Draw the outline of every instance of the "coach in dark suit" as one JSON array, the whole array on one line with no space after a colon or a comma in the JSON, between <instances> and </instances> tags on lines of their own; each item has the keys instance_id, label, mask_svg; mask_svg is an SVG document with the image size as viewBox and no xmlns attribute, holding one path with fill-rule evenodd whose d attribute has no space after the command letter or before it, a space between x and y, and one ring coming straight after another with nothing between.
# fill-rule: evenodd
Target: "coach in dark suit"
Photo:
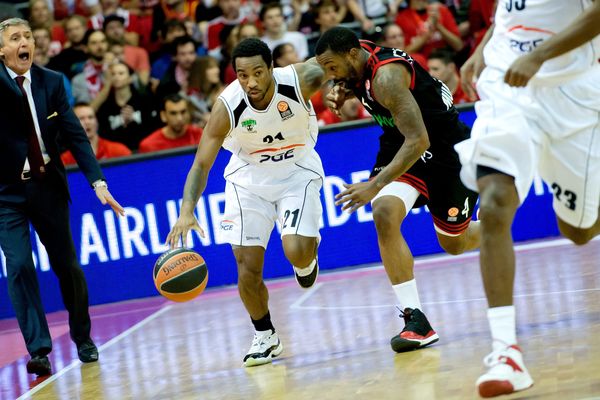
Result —
<instances>
[{"instance_id":1,"label":"coach in dark suit","mask_svg":"<svg viewBox=\"0 0 600 400\"><path fill-rule=\"evenodd\" d=\"M28 372L43 376L52 373L47 354L51 351L52 343L41 300L37 278L32 258L29 224L33 225L47 251L52 268L58 278L64 304L69 313L70 336L77 346L79 359L85 363L98 360L98 351L90 336L91 325L88 309L88 296L85 278L77 259L69 222L69 195L65 171L60 158L58 142L64 143L71 151L102 204L108 204L119 214L123 215L123 209L111 196L86 135L68 103L61 74L32 65L35 44L29 24L22 19L13 18L0 22L0 139L0 244L6 257L8 291L31 359L27 365Z\"/></svg>"}]
</instances>

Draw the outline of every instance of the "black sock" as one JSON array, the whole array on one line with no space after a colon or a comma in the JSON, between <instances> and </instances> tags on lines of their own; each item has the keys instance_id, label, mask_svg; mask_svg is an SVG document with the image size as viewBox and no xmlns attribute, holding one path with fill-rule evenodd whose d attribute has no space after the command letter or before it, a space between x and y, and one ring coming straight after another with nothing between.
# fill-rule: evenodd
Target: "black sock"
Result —
<instances>
[{"instance_id":1,"label":"black sock","mask_svg":"<svg viewBox=\"0 0 600 400\"><path fill-rule=\"evenodd\" d=\"M263 331L272 330L273 334L275 331L270 318L270 313L271 312L267 311L266 315L261 318L257 320L251 319L256 331Z\"/></svg>"}]
</instances>

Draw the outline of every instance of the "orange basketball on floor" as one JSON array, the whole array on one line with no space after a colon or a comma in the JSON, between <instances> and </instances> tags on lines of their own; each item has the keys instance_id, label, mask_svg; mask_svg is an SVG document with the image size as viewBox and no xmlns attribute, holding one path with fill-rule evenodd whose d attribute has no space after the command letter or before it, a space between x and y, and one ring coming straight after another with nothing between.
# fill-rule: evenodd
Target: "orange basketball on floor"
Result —
<instances>
[{"instance_id":1,"label":"orange basketball on floor","mask_svg":"<svg viewBox=\"0 0 600 400\"><path fill-rule=\"evenodd\" d=\"M208 270L204 259L196 252L187 248L178 248L169 250L161 255L155 263L153 271L153 277L155 285L160 294L169 299L178 302L183 302L188 301L196 297L202 293L207 285L208 277Z\"/></svg>"}]
</instances>

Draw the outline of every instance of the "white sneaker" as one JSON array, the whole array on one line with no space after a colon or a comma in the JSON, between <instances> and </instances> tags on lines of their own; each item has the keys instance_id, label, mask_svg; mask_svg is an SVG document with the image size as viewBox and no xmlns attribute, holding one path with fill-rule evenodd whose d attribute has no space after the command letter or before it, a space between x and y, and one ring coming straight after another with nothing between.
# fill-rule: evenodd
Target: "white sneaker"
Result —
<instances>
[{"instance_id":1,"label":"white sneaker","mask_svg":"<svg viewBox=\"0 0 600 400\"><path fill-rule=\"evenodd\" d=\"M255 333L252 344L243 361L245 367L250 367L270 363L273 358L281 354L283 347L281 341L280 341L276 332L268 333Z\"/></svg>"},{"instance_id":2,"label":"white sneaker","mask_svg":"<svg viewBox=\"0 0 600 400\"><path fill-rule=\"evenodd\" d=\"M511 393L527 389L533 385L533 381L523 362L522 350L517 345L513 345L500 350L494 351L484 358L484 364L489 368L487 372L478 379L476 383L481 397L493 397Z\"/></svg>"}]
</instances>

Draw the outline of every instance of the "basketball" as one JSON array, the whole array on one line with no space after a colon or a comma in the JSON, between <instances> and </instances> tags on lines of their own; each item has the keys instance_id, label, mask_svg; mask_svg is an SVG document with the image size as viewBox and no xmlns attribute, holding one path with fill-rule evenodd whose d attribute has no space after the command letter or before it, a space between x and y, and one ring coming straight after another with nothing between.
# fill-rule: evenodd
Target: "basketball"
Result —
<instances>
[{"instance_id":1,"label":"basketball","mask_svg":"<svg viewBox=\"0 0 600 400\"><path fill-rule=\"evenodd\" d=\"M161 255L156 262L153 269L153 277L155 285L159 293L172 301L181 302L189 301L202 293L207 285L208 277L208 270L205 262L201 255L191 249L185 248L178 248L169 250Z\"/></svg>"}]
</instances>

